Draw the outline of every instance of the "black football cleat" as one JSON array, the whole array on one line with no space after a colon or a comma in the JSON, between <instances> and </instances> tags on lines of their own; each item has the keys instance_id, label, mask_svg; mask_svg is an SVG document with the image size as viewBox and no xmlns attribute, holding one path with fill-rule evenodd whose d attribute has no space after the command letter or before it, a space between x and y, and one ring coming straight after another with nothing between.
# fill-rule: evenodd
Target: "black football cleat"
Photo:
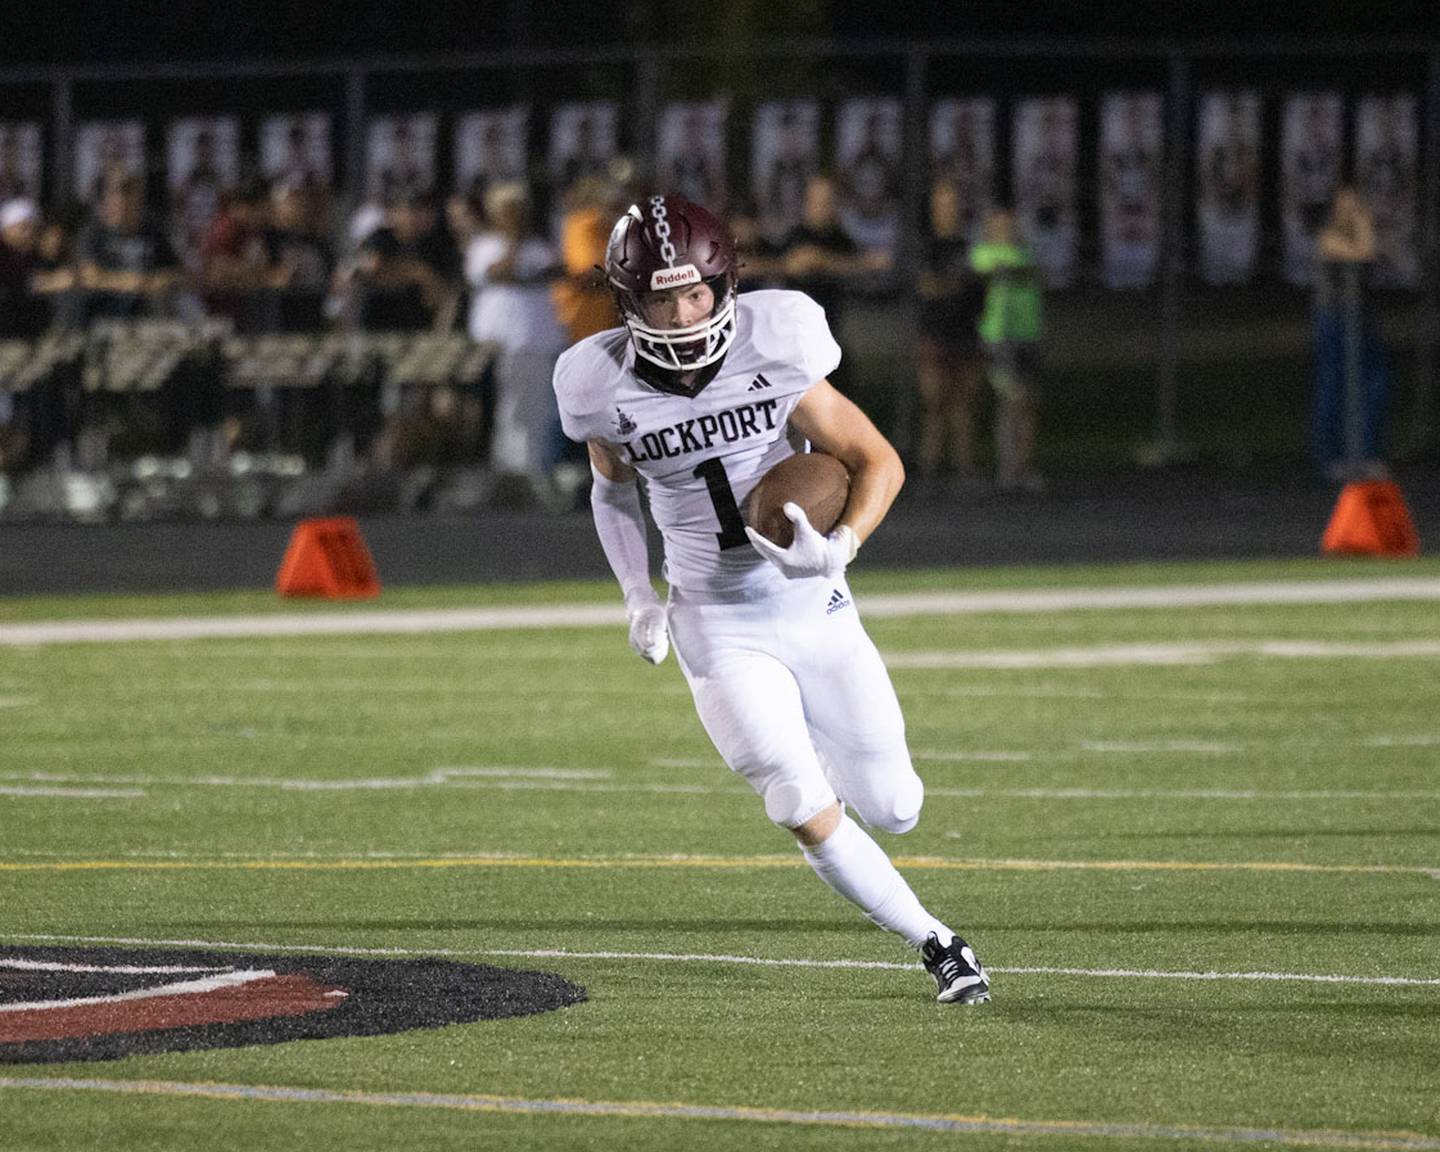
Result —
<instances>
[{"instance_id":1,"label":"black football cleat","mask_svg":"<svg viewBox=\"0 0 1440 1152\"><path fill-rule=\"evenodd\" d=\"M921 947L921 955L925 968L934 977L937 987L937 1001L941 1003L980 1004L990 1000L990 985L983 968L969 945L957 934L948 946L942 946L933 932Z\"/></svg>"}]
</instances>

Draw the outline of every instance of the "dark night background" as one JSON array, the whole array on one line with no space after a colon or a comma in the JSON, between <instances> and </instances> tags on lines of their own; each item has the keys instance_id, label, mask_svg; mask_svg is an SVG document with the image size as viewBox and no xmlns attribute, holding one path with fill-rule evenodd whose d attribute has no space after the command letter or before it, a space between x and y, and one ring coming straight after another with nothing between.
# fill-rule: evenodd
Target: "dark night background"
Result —
<instances>
[{"instance_id":1,"label":"dark night background","mask_svg":"<svg viewBox=\"0 0 1440 1152\"><path fill-rule=\"evenodd\" d=\"M104 5L54 0L39 4L11 3L0 6L0 65L127 64L167 61L252 60L365 55L430 54L649 42L717 45L740 50L746 42L768 43L779 37L868 39L879 37L915 38L1138 37L1194 40L1236 35L1294 38L1402 37L1440 34L1440 4L1433 0L1382 0L1370 3L1286 3L1250 6L1231 0L1108 2L945 3L940 0L893 0L883 3L844 3L834 0L729 0L698 4L659 0L549 4L520 0L470 4L368 0L318 0L306 3L213 4L202 7L153 1Z\"/></svg>"}]
</instances>

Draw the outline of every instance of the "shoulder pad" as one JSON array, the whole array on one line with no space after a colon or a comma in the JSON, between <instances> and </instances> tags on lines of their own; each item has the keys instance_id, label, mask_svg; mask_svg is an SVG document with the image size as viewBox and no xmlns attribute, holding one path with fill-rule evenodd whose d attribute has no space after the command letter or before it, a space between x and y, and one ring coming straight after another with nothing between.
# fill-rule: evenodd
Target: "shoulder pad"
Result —
<instances>
[{"instance_id":1,"label":"shoulder pad","mask_svg":"<svg viewBox=\"0 0 1440 1152\"><path fill-rule=\"evenodd\" d=\"M614 328L588 337L565 351L557 361L553 376L553 385L566 434L574 436L572 426L597 413L607 412L618 384L624 376L629 336L626 328Z\"/></svg>"},{"instance_id":2,"label":"shoulder pad","mask_svg":"<svg viewBox=\"0 0 1440 1152\"><path fill-rule=\"evenodd\" d=\"M745 320L751 344L759 357L794 365L807 376L807 384L813 384L833 372L840 362L841 351L832 334L822 307L805 293L791 290L762 290L741 295L737 304L746 313Z\"/></svg>"}]
</instances>

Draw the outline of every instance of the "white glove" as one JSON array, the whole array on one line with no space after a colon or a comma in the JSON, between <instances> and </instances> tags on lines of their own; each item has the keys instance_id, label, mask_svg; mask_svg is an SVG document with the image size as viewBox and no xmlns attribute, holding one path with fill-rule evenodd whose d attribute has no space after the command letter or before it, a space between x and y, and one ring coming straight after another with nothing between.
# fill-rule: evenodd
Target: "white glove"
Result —
<instances>
[{"instance_id":1,"label":"white glove","mask_svg":"<svg viewBox=\"0 0 1440 1152\"><path fill-rule=\"evenodd\" d=\"M666 658L669 648L666 606L653 599L635 604L629 610L629 641L633 650L647 662L658 665Z\"/></svg>"},{"instance_id":2,"label":"white glove","mask_svg":"<svg viewBox=\"0 0 1440 1152\"><path fill-rule=\"evenodd\" d=\"M794 536L790 547L782 548L750 527L745 528L753 547L791 579L821 576L834 577L842 573L858 551L859 542L854 530L843 524L827 535L821 535L810 523L803 509L793 502L788 502L781 508L794 527Z\"/></svg>"}]
</instances>

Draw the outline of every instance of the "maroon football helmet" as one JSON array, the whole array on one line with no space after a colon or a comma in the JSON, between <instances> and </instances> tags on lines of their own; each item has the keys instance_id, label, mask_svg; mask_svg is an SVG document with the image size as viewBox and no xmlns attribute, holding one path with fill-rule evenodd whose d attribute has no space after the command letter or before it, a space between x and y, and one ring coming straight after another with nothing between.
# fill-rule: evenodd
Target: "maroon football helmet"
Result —
<instances>
[{"instance_id":1,"label":"maroon football helmet","mask_svg":"<svg viewBox=\"0 0 1440 1152\"><path fill-rule=\"evenodd\" d=\"M735 336L735 294L738 264L734 240L721 222L704 207L677 196L653 195L640 204L632 205L613 227L605 258L605 275L639 356L662 369L684 372L714 364L724 356ZM682 329L659 329L648 323L639 299L643 294L701 283L710 285L716 301L710 317Z\"/></svg>"}]
</instances>

